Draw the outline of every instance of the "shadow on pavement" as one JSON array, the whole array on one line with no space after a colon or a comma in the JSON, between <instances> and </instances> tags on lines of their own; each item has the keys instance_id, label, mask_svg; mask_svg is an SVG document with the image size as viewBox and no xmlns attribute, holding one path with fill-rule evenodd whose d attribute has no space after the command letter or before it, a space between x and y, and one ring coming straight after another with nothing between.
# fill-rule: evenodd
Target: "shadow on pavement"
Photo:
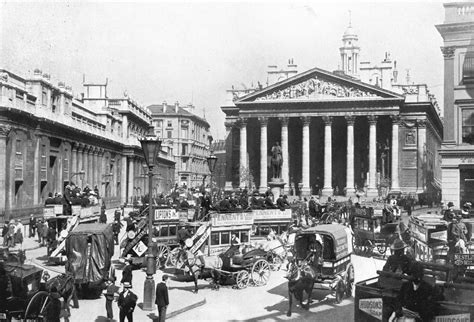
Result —
<instances>
[{"instance_id":1,"label":"shadow on pavement","mask_svg":"<svg viewBox=\"0 0 474 322\"><path fill-rule=\"evenodd\" d=\"M103 316L98 316L95 320L95 322L103 322L118 321L115 319L109 320L107 317Z\"/></svg>"}]
</instances>

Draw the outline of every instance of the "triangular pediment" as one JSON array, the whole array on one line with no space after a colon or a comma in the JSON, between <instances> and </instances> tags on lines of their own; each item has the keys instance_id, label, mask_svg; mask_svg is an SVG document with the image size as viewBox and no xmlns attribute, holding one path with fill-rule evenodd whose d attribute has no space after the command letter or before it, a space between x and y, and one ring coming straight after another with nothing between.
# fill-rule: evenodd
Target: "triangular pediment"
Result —
<instances>
[{"instance_id":1,"label":"triangular pediment","mask_svg":"<svg viewBox=\"0 0 474 322\"><path fill-rule=\"evenodd\" d=\"M364 83L352 78L335 74L318 68L314 68L305 72L252 93L238 99L235 103L259 102L260 101L319 101L339 99L341 100L376 99L405 99L401 95Z\"/></svg>"}]
</instances>

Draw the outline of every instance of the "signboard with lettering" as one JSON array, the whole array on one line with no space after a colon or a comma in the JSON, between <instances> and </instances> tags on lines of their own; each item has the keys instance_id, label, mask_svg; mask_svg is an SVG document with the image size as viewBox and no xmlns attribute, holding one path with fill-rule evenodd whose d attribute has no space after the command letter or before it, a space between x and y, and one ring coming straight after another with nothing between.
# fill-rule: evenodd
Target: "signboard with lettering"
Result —
<instances>
[{"instance_id":1,"label":"signboard with lettering","mask_svg":"<svg viewBox=\"0 0 474 322\"><path fill-rule=\"evenodd\" d=\"M460 266L470 266L474 265L474 254L454 254L454 264Z\"/></svg>"},{"instance_id":2,"label":"signboard with lettering","mask_svg":"<svg viewBox=\"0 0 474 322\"><path fill-rule=\"evenodd\" d=\"M253 218L256 220L281 219L291 219L292 217L291 209L284 209L283 211L279 209L263 209L261 210L252 210Z\"/></svg>"},{"instance_id":3,"label":"signboard with lettering","mask_svg":"<svg viewBox=\"0 0 474 322\"><path fill-rule=\"evenodd\" d=\"M48 219L56 216L54 212L54 208L52 207L46 207L44 208L43 209L43 215L44 219Z\"/></svg>"},{"instance_id":4,"label":"signboard with lettering","mask_svg":"<svg viewBox=\"0 0 474 322\"><path fill-rule=\"evenodd\" d=\"M435 239L446 241L447 241L447 230L442 230L444 231L439 231L430 233L430 238Z\"/></svg>"},{"instance_id":5,"label":"signboard with lettering","mask_svg":"<svg viewBox=\"0 0 474 322\"><path fill-rule=\"evenodd\" d=\"M213 226L221 226L244 225L252 225L253 223L254 218L252 213L233 213L219 214L215 213L211 218L211 222Z\"/></svg>"},{"instance_id":6,"label":"signboard with lettering","mask_svg":"<svg viewBox=\"0 0 474 322\"><path fill-rule=\"evenodd\" d=\"M155 209L154 216L154 222L160 221L175 220L179 220L180 218L180 214L174 209L168 208L170 209Z\"/></svg>"},{"instance_id":7,"label":"signboard with lettering","mask_svg":"<svg viewBox=\"0 0 474 322\"><path fill-rule=\"evenodd\" d=\"M195 235L196 236L200 236L198 237L193 239L194 243L190 250L193 254L195 254L201 246L205 243L209 236L211 230L209 225L202 225L198 230ZM205 227L204 228L204 229L201 228Z\"/></svg>"},{"instance_id":8,"label":"signboard with lettering","mask_svg":"<svg viewBox=\"0 0 474 322\"><path fill-rule=\"evenodd\" d=\"M461 314L450 315L436 316L435 318L435 322L470 322L470 313L463 313Z\"/></svg>"},{"instance_id":9,"label":"signboard with lettering","mask_svg":"<svg viewBox=\"0 0 474 322\"><path fill-rule=\"evenodd\" d=\"M382 298L371 298L369 299L360 299L359 302L359 309L364 312L382 321L382 309L383 305Z\"/></svg>"}]
</instances>

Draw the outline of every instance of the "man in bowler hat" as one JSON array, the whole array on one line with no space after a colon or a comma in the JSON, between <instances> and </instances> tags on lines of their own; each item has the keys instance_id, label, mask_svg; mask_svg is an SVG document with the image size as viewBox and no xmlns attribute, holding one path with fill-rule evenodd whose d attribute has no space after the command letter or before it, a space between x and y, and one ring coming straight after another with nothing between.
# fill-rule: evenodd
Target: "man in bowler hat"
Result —
<instances>
[{"instance_id":1,"label":"man in bowler hat","mask_svg":"<svg viewBox=\"0 0 474 322\"><path fill-rule=\"evenodd\" d=\"M155 303L157 306L158 310L159 322L165 321L166 317L166 313L167 307L169 304L168 290L167 283L168 279L168 275L163 275L162 278L162 282L157 285L156 290L156 298Z\"/></svg>"}]
</instances>

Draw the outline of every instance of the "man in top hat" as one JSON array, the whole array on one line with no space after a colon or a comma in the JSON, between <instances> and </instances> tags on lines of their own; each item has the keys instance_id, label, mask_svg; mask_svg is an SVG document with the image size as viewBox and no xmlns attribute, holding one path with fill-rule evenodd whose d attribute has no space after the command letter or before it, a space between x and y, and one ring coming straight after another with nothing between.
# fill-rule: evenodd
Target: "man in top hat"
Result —
<instances>
[{"instance_id":1,"label":"man in top hat","mask_svg":"<svg viewBox=\"0 0 474 322\"><path fill-rule=\"evenodd\" d=\"M395 273L400 273L400 274L404 273L408 274L411 266L412 262L411 258L404 254L404 250L406 246L404 242L400 238L396 238L390 247L392 254L388 258L383 268L383 272L384 271Z\"/></svg>"},{"instance_id":2,"label":"man in top hat","mask_svg":"<svg viewBox=\"0 0 474 322\"><path fill-rule=\"evenodd\" d=\"M131 291L132 285L126 281L123 285L124 288L122 292L120 293L117 301L119 309L119 314L120 322L124 322L126 317L129 322L133 322L133 314L136 304L137 300L137 296Z\"/></svg>"},{"instance_id":3,"label":"man in top hat","mask_svg":"<svg viewBox=\"0 0 474 322\"><path fill-rule=\"evenodd\" d=\"M455 253L467 253L466 242L469 240L468 235L468 231L466 225L462 221L462 213L454 213L454 217L453 217L451 222L448 226L447 234L448 248L449 246L448 254L448 258L452 260Z\"/></svg>"},{"instance_id":4,"label":"man in top hat","mask_svg":"<svg viewBox=\"0 0 474 322\"><path fill-rule=\"evenodd\" d=\"M166 313L167 307L169 304L168 288L167 286L168 278L168 274L167 276L166 274L162 276L162 282L157 285L156 290L156 297L155 304L157 305L158 311L158 321L161 322L165 321L166 317Z\"/></svg>"},{"instance_id":5,"label":"man in top hat","mask_svg":"<svg viewBox=\"0 0 474 322\"><path fill-rule=\"evenodd\" d=\"M30 215L29 226L29 238L31 238L35 236L36 224L36 219L33 214Z\"/></svg>"}]
</instances>

